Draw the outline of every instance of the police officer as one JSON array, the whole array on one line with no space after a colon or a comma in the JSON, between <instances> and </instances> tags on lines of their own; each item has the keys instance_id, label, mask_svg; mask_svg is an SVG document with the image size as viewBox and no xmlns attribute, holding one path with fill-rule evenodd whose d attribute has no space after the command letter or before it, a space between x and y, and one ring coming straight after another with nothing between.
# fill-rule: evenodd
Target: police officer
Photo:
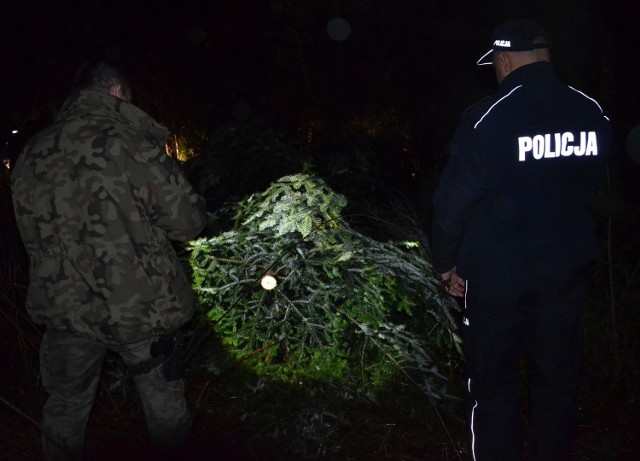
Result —
<instances>
[{"instance_id":1,"label":"police officer","mask_svg":"<svg viewBox=\"0 0 640 461\"><path fill-rule=\"evenodd\" d=\"M520 364L523 356L527 369L531 406L532 447L536 458L543 461L567 459L571 453L577 430L577 399L583 319L582 305L586 266L598 257L596 234L587 209L602 176L603 165L610 153L611 135L609 122L598 102L580 91L559 82L550 63L550 36L539 24L525 19L507 21L493 32L491 49L477 63L493 65L499 85L497 94L481 101L464 113L451 145L451 156L434 194L433 263L451 295L464 298L463 334L468 395L468 443L472 460L514 460L523 458L523 441L519 403Z\"/></svg>"},{"instance_id":2,"label":"police officer","mask_svg":"<svg viewBox=\"0 0 640 461\"><path fill-rule=\"evenodd\" d=\"M73 91L63 105L54 123L27 142L11 176L12 194L18 227L31 261L26 306L33 321L47 326L40 350L41 379L48 396L43 409L44 460L81 459L85 432L99 381L102 364L108 349L118 353L132 370L145 413L152 446L160 453L167 453L184 442L192 423L186 404L179 357L181 350L177 330L194 315L195 306L190 284L170 241L185 242L197 236L205 224L204 201L194 190L164 150L169 131L132 103L129 81L114 65L101 61L87 62L77 74Z\"/></svg>"}]
</instances>

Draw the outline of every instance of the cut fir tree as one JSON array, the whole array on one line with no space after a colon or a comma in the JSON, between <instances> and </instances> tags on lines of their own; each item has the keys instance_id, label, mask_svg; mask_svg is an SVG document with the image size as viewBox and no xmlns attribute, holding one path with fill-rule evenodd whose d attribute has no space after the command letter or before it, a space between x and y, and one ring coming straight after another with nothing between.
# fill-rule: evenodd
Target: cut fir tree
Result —
<instances>
[{"instance_id":1,"label":"cut fir tree","mask_svg":"<svg viewBox=\"0 0 640 461\"><path fill-rule=\"evenodd\" d=\"M441 372L460 351L454 315L458 305L442 292L438 279L423 248L415 242L380 242L354 230L341 214L347 203L346 199L333 191L320 179L311 175L299 174L281 178L262 193L253 194L238 204L234 229L217 236L195 240L190 247L190 259L196 292L213 328L233 356L243 360L260 373L282 380L322 379L335 381L352 388L374 390L395 381L407 381L432 398L439 399L447 396L446 381Z\"/></svg>"}]
</instances>

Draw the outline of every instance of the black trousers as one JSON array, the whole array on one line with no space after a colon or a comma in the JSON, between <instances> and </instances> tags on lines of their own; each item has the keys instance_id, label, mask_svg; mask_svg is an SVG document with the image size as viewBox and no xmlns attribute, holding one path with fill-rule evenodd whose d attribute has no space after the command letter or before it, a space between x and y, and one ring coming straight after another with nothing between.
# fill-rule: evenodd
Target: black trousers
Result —
<instances>
[{"instance_id":1,"label":"black trousers","mask_svg":"<svg viewBox=\"0 0 640 461\"><path fill-rule=\"evenodd\" d=\"M523 357L525 362L530 404L531 443L534 459L541 461L570 460L577 432L577 396L580 384L580 368L583 328L583 303L586 271L581 269L573 272L526 283L513 284L510 289L503 289L497 284L484 283L474 287L474 280L467 280L463 331L465 366L469 395L467 407L468 425L468 442L470 459L477 461L521 460L523 456L523 422L520 395Z\"/></svg>"}]
</instances>

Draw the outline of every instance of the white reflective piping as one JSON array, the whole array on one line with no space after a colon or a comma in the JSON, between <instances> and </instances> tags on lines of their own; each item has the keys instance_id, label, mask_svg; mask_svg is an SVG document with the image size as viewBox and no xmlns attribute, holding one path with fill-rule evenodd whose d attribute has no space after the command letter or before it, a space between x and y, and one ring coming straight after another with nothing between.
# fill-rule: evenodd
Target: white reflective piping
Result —
<instances>
[{"instance_id":1,"label":"white reflective piping","mask_svg":"<svg viewBox=\"0 0 640 461\"><path fill-rule=\"evenodd\" d=\"M466 311L467 305L467 300L468 284L468 280L465 280L465 286L464 303L464 308Z\"/></svg>"},{"instance_id":2,"label":"white reflective piping","mask_svg":"<svg viewBox=\"0 0 640 461\"><path fill-rule=\"evenodd\" d=\"M476 461L475 446L475 411L478 405L477 399L472 409L471 415L470 428L472 437L471 438L471 450L472 456L474 461ZM465 310L467 307L467 303L468 281L466 281L465 286ZM469 395L471 392L471 377L468 380L468 389Z\"/></svg>"},{"instance_id":3,"label":"white reflective piping","mask_svg":"<svg viewBox=\"0 0 640 461\"><path fill-rule=\"evenodd\" d=\"M468 285L468 281L465 280L465 284L464 301L464 309L466 312L467 306L467 295ZM469 320L467 316L463 316L462 321L464 326L469 326L470 324Z\"/></svg>"},{"instance_id":4,"label":"white reflective piping","mask_svg":"<svg viewBox=\"0 0 640 461\"><path fill-rule=\"evenodd\" d=\"M481 57L476 63L476 65L481 66L486 65L490 65L493 63L491 62L487 62L483 63L479 62L481 61L491 53L493 52L493 49L491 49Z\"/></svg>"},{"instance_id":5,"label":"white reflective piping","mask_svg":"<svg viewBox=\"0 0 640 461\"><path fill-rule=\"evenodd\" d=\"M581 91L574 88L570 86L568 86L569 88L595 103L598 107L603 115L605 119L609 120L609 118L605 115L603 110L599 103L594 99L587 95Z\"/></svg>"},{"instance_id":6,"label":"white reflective piping","mask_svg":"<svg viewBox=\"0 0 640 461\"><path fill-rule=\"evenodd\" d=\"M491 110L503 100L510 96L510 95L518 89L522 87L522 85L519 85L513 89L506 95L501 98L492 105L487 111L478 121L474 126L474 130L490 112Z\"/></svg>"},{"instance_id":7,"label":"white reflective piping","mask_svg":"<svg viewBox=\"0 0 640 461\"><path fill-rule=\"evenodd\" d=\"M474 461L476 461L475 444L476 439L475 438L475 420L474 422L475 415L475 411L478 405L479 404L476 400L472 409L470 425L471 429L472 440L471 441L471 453Z\"/></svg>"}]
</instances>

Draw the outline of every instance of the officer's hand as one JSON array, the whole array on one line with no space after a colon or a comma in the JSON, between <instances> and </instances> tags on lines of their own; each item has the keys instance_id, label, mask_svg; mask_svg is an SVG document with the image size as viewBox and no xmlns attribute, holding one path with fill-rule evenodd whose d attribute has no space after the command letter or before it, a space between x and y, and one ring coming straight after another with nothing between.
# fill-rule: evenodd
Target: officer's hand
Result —
<instances>
[{"instance_id":1,"label":"officer's hand","mask_svg":"<svg viewBox=\"0 0 640 461\"><path fill-rule=\"evenodd\" d=\"M447 292L451 295L455 297L463 297L465 293L465 289L466 281L457 274L455 266L454 268L447 272L441 274L441 278L445 288Z\"/></svg>"}]
</instances>

